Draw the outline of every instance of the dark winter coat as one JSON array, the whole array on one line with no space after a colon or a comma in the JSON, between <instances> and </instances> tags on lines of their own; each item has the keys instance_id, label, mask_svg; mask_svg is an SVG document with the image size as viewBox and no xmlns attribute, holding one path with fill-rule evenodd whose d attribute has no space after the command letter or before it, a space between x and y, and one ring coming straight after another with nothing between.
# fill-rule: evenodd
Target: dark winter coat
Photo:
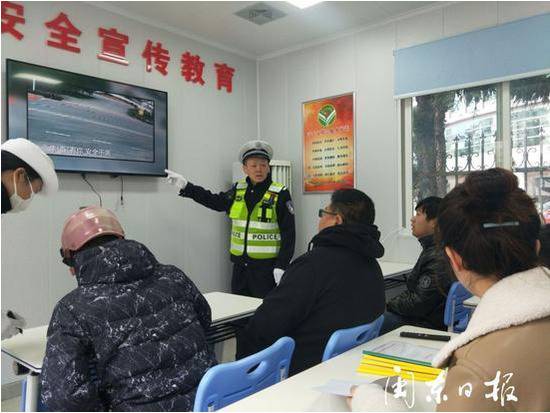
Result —
<instances>
[{"instance_id":1,"label":"dark winter coat","mask_svg":"<svg viewBox=\"0 0 550 413\"><path fill-rule=\"evenodd\" d=\"M100 246L84 250L75 256L75 265L78 287L60 300L55 308L49 325L47 347L41 375L42 399L49 410L80 411L114 410L137 411L182 411L192 409L196 388L207 369L215 364L215 358L205 339L205 331L211 323L211 313L208 303L190 279L176 267L160 264L144 245L131 240L114 240Z\"/></svg>"},{"instance_id":2,"label":"dark winter coat","mask_svg":"<svg viewBox=\"0 0 550 413\"><path fill-rule=\"evenodd\" d=\"M266 348L282 336L290 336L295 340L296 345L289 373L294 374L320 363L324 349L330 336L335 330L352 327L371 322L384 313L385 305L384 283L382 273L376 259L383 255L384 249L378 240L380 235L375 225L337 225L323 230L311 240L312 249L292 262L278 287L268 294L244 330L238 336L238 357L243 357Z\"/></svg>"},{"instance_id":3,"label":"dark winter coat","mask_svg":"<svg viewBox=\"0 0 550 413\"><path fill-rule=\"evenodd\" d=\"M389 311L410 319L410 323L436 329L445 329L443 318L446 299L446 295L452 282L450 273L441 251L436 246L432 234L419 239L423 249L421 254L406 281L406 290L392 299L388 304Z\"/></svg>"}]
</instances>

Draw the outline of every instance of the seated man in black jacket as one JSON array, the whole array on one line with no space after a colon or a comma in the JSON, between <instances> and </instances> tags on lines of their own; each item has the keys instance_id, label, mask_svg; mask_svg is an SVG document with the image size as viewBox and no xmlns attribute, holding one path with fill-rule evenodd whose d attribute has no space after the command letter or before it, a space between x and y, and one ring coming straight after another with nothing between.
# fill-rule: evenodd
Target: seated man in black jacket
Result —
<instances>
[{"instance_id":1,"label":"seated man in black jacket","mask_svg":"<svg viewBox=\"0 0 550 413\"><path fill-rule=\"evenodd\" d=\"M330 336L335 330L348 328L371 322L384 313L385 304L384 285L381 270L376 260L383 255L384 250L379 240L380 233L374 223L375 211L373 202L367 195L357 189L346 189L333 192L330 205L319 211L319 232L311 241L309 251L292 262L278 287L268 294L246 327L238 335L237 357L241 358L259 351L269 346L282 336L290 336L297 342L290 368L291 375L320 363L324 349Z\"/></svg>"},{"instance_id":2,"label":"seated man in black jacket","mask_svg":"<svg viewBox=\"0 0 550 413\"><path fill-rule=\"evenodd\" d=\"M89 207L71 215L64 225L61 251L64 262L75 276L78 286L57 303L48 328L46 353L41 374L42 400L49 411L183 411L192 410L197 386L205 372L217 362L206 341L205 332L211 322L211 310L206 300L193 283L183 272L174 266L160 264L146 247L138 242L124 239L124 232L117 219L111 211L98 207Z\"/></svg>"},{"instance_id":3,"label":"seated man in black jacket","mask_svg":"<svg viewBox=\"0 0 550 413\"><path fill-rule=\"evenodd\" d=\"M389 301L384 318L384 323L381 330L381 334L391 331L403 325L413 325L437 329L445 329L443 318L446 298L451 282L451 278L443 254L436 246L434 242L434 231L437 221L437 212L442 199L438 197L429 197L420 201L415 208L416 213L411 220L413 234L419 241L422 247L422 252L410 274L406 278L406 290Z\"/></svg>"}]
</instances>

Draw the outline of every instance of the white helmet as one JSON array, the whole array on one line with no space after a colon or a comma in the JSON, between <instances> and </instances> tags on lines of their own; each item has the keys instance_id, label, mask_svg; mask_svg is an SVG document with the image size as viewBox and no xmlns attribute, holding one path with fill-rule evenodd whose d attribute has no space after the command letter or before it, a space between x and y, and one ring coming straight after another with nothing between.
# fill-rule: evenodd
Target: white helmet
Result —
<instances>
[{"instance_id":1,"label":"white helmet","mask_svg":"<svg viewBox=\"0 0 550 413\"><path fill-rule=\"evenodd\" d=\"M239 152L239 158L242 163L250 156L257 156L267 158L269 162L273 156L273 150L270 144L264 141L260 140L251 140L242 146Z\"/></svg>"},{"instance_id":2,"label":"white helmet","mask_svg":"<svg viewBox=\"0 0 550 413\"><path fill-rule=\"evenodd\" d=\"M45 195L51 195L56 193L58 189L58 179L55 171L53 162L51 158L43 152L41 148L27 139L23 138L18 138L14 139L9 139L1 145L1 150L12 153L30 166L40 177L42 181L42 186L41 193Z\"/></svg>"}]
</instances>

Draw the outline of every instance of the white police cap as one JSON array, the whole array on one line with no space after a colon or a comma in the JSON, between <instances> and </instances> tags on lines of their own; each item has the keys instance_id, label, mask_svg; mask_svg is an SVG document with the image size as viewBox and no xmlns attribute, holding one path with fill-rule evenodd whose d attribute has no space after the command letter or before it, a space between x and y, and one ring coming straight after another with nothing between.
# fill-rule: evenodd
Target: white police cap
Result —
<instances>
[{"instance_id":1,"label":"white police cap","mask_svg":"<svg viewBox=\"0 0 550 413\"><path fill-rule=\"evenodd\" d=\"M42 181L42 188L40 193L47 196L56 193L58 189L58 180L52 159L45 153L42 150L39 146L24 138L17 138L15 139L9 139L1 145L1 150L11 153L29 165L40 177Z\"/></svg>"},{"instance_id":2,"label":"white police cap","mask_svg":"<svg viewBox=\"0 0 550 413\"><path fill-rule=\"evenodd\" d=\"M270 144L264 141L260 140L251 140L242 146L239 152L239 158L242 163L250 156L256 156L263 157L269 160L271 160L273 156L273 150Z\"/></svg>"}]
</instances>

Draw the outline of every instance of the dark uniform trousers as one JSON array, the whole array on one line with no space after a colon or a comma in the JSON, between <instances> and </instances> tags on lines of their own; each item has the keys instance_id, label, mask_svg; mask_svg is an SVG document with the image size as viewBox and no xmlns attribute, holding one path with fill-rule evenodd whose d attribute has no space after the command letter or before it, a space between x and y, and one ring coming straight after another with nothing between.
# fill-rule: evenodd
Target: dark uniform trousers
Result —
<instances>
[{"instance_id":1,"label":"dark uniform trousers","mask_svg":"<svg viewBox=\"0 0 550 413\"><path fill-rule=\"evenodd\" d=\"M275 287L275 283L273 273L274 264L272 265L249 263L234 263L231 285L232 294L235 294L263 298Z\"/></svg>"}]
</instances>

